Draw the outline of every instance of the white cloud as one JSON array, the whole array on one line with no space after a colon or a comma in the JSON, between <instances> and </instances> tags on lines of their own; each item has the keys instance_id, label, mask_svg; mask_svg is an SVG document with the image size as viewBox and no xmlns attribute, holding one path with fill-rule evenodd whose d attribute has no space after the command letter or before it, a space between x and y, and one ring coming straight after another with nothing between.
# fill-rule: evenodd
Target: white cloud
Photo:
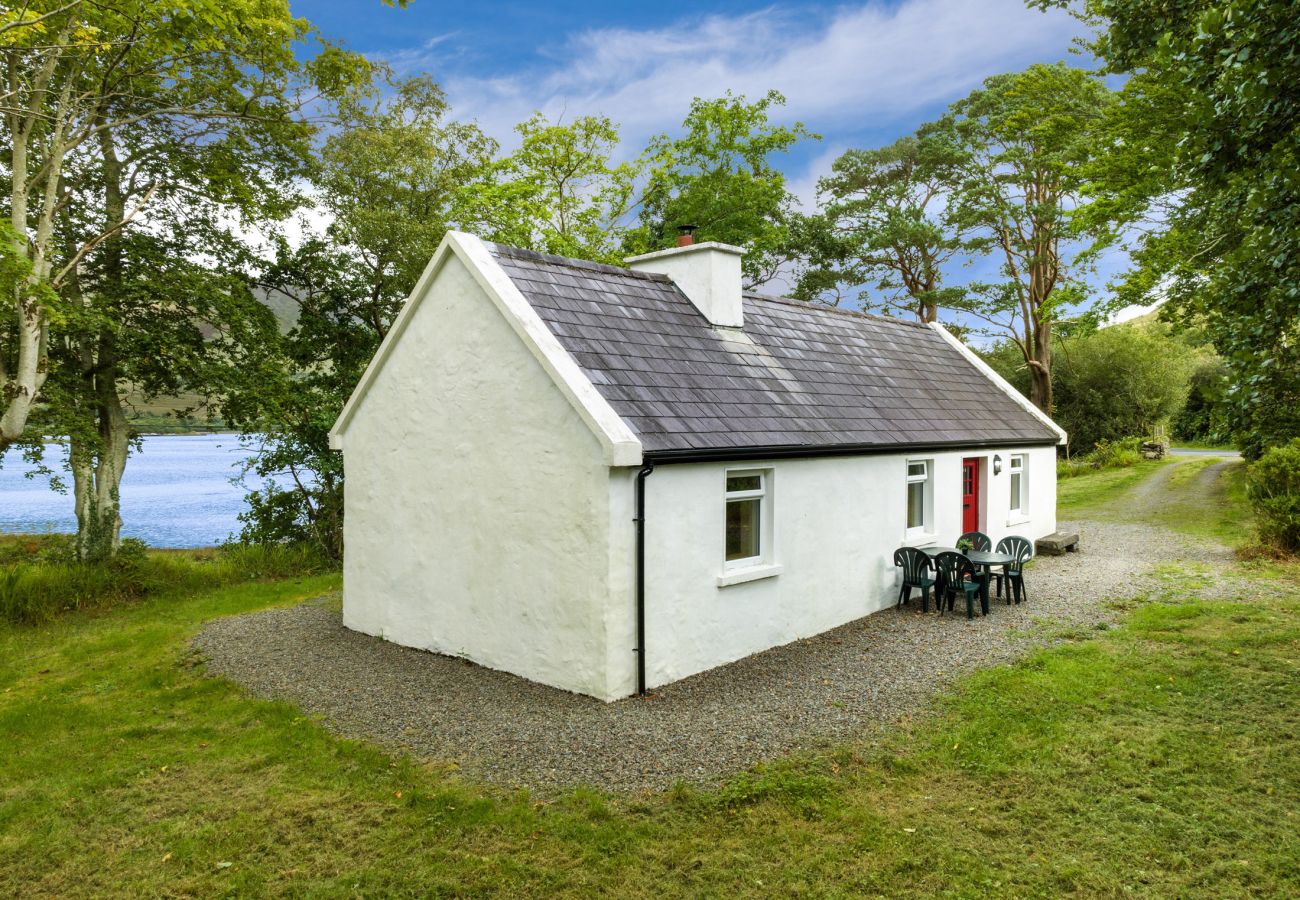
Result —
<instances>
[{"instance_id":1,"label":"white cloud","mask_svg":"<svg viewBox=\"0 0 1300 900\"><path fill-rule=\"evenodd\" d=\"M382 54L383 60L389 64L395 74L401 77L407 77L419 74L430 67L430 62L435 56L444 57L448 51L443 47L460 35L458 32L449 32L429 37L417 46Z\"/></svg>"},{"instance_id":2,"label":"white cloud","mask_svg":"<svg viewBox=\"0 0 1300 900\"><path fill-rule=\"evenodd\" d=\"M638 146L651 134L678 126L694 96L717 96L729 89L755 98L774 88L788 96L785 120L802 120L815 130L839 131L881 126L966 93L991 74L1020 67L1034 60L1063 56L1080 25L1061 10L1043 14L1026 8L1023 0L907 0L896 7L875 0L818 16L777 6L738 16L709 15L682 19L670 27L657 29L597 28L574 34L557 46L539 48L547 63L489 78L439 71L446 60L442 37L430 49L416 48L398 53L404 72L427 67L443 82L458 116L476 118L490 134L508 141L512 126L538 109L552 116L603 113L621 123L626 141Z\"/></svg>"},{"instance_id":3,"label":"white cloud","mask_svg":"<svg viewBox=\"0 0 1300 900\"><path fill-rule=\"evenodd\" d=\"M787 174L787 187L796 198L804 211L813 212L817 207L817 190L819 180L831 173L834 161L849 149L848 145L839 142L823 144L817 155L809 161L801 174Z\"/></svg>"}]
</instances>

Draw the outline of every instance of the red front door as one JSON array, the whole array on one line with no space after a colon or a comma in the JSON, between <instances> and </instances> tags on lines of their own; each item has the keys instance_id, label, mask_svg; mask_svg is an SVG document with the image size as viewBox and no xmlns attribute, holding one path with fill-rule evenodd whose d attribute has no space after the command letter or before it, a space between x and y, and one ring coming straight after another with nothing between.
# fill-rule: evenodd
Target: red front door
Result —
<instances>
[{"instance_id":1,"label":"red front door","mask_svg":"<svg viewBox=\"0 0 1300 900\"><path fill-rule=\"evenodd\" d=\"M963 532L979 531L979 472L978 459L974 458L963 459L962 490L962 512Z\"/></svg>"}]
</instances>

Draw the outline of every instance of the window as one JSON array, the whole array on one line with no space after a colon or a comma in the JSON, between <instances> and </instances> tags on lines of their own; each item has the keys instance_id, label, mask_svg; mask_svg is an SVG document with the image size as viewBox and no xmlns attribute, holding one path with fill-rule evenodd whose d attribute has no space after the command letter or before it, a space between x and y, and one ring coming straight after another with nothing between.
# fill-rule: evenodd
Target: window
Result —
<instances>
[{"instance_id":1,"label":"window","mask_svg":"<svg viewBox=\"0 0 1300 900\"><path fill-rule=\"evenodd\" d=\"M768 535L767 520L770 515L769 472L764 470L732 471L726 473L725 560L727 567L739 567L758 564L767 552Z\"/></svg>"},{"instance_id":2,"label":"window","mask_svg":"<svg viewBox=\"0 0 1300 900\"><path fill-rule=\"evenodd\" d=\"M907 514L906 527L909 532L923 532L928 529L930 522L929 512L931 500L930 480L932 460L912 460L907 462Z\"/></svg>"},{"instance_id":3,"label":"window","mask_svg":"<svg viewBox=\"0 0 1300 900\"><path fill-rule=\"evenodd\" d=\"M1009 463L1010 483L1010 510L1014 513L1024 513L1026 506L1026 455L1022 454L1010 455Z\"/></svg>"}]
</instances>

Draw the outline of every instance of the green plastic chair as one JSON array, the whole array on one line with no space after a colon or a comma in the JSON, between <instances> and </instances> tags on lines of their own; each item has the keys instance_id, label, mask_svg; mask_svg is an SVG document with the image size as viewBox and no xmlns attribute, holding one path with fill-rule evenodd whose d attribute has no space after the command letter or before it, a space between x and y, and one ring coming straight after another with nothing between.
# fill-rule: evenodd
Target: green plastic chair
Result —
<instances>
[{"instance_id":1,"label":"green plastic chair","mask_svg":"<svg viewBox=\"0 0 1300 900\"><path fill-rule=\"evenodd\" d=\"M982 581L976 579L974 566L964 554L949 551L937 554L934 561L938 574L944 585L944 597L937 597L941 615L943 611L945 598L949 612L954 608L955 595L959 590L965 595L967 615L968 619L973 619L975 598L980 597L982 615L988 615L989 611L987 600L981 594Z\"/></svg>"},{"instance_id":2,"label":"green plastic chair","mask_svg":"<svg viewBox=\"0 0 1300 900\"><path fill-rule=\"evenodd\" d=\"M923 612L928 612L929 593L935 584L935 578L928 577L932 567L930 558L920 549L909 547L904 547L896 550L893 561L895 566L901 567L903 571L903 581L900 590L898 606L909 603L912 589L917 587L921 592ZM941 602L936 593L936 605Z\"/></svg>"},{"instance_id":3,"label":"green plastic chair","mask_svg":"<svg viewBox=\"0 0 1300 900\"><path fill-rule=\"evenodd\" d=\"M997 552L1015 557L1016 561L1003 567L1002 572L994 572L993 577L997 580L999 596L1006 582L1006 596L1008 605L1012 604L1012 590L1015 596L1014 602L1018 604L1028 598L1023 579L1023 565L1032 558L1034 553L1033 543L1025 537L1013 535L1002 538L997 545Z\"/></svg>"},{"instance_id":4,"label":"green plastic chair","mask_svg":"<svg viewBox=\"0 0 1300 900\"><path fill-rule=\"evenodd\" d=\"M958 546L964 541L969 541L973 550L984 552L989 551L992 547L992 543L989 536L979 531L973 531L962 534L958 540Z\"/></svg>"}]
</instances>

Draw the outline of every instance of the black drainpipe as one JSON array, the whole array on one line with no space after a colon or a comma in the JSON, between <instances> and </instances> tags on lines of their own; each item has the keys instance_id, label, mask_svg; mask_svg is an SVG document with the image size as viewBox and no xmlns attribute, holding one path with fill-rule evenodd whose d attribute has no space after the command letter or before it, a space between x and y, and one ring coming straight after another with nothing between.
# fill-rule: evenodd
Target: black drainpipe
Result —
<instances>
[{"instance_id":1,"label":"black drainpipe","mask_svg":"<svg viewBox=\"0 0 1300 900\"><path fill-rule=\"evenodd\" d=\"M644 696L646 692L646 669L645 588L645 480L654 470L654 462L647 459L636 476L636 508L634 521L636 525L636 596L637 618L638 694Z\"/></svg>"}]
</instances>

